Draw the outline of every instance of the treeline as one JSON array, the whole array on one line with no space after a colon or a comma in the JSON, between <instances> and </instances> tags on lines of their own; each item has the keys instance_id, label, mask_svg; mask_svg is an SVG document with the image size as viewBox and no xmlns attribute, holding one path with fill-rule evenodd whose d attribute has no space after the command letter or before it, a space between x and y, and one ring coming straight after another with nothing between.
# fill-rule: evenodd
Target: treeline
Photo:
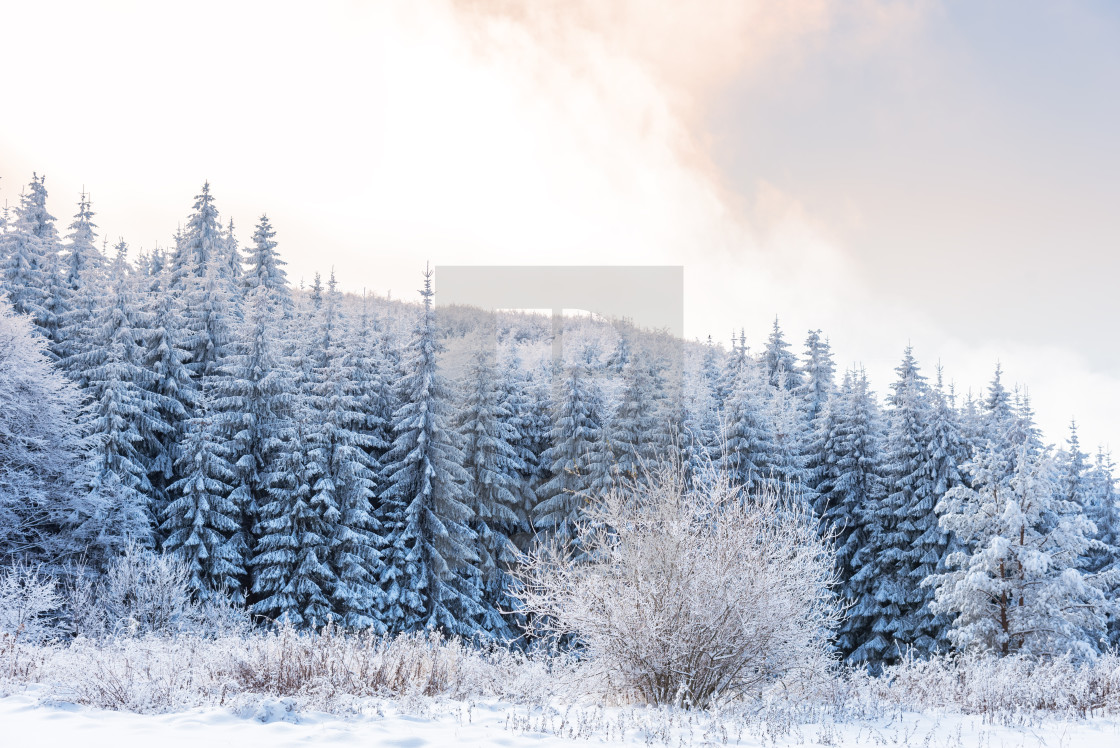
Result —
<instances>
[{"instance_id":1,"label":"treeline","mask_svg":"<svg viewBox=\"0 0 1120 748\"><path fill-rule=\"evenodd\" d=\"M753 355L742 336L726 350L584 320L568 323L565 363L554 367L544 353L551 332L527 316L435 311L430 274L424 276L421 307L341 294L333 278L296 290L289 283L269 219L262 215L245 248L220 217L207 184L171 246L130 255L125 241L98 246L94 214L84 194L64 239L47 207L45 181L37 175L0 223L0 287L8 302L0 316L0 559L48 564L55 571L104 568L129 542L186 558L198 596L227 595L265 619L400 632L434 627L455 635L513 638L521 634L506 569L537 536L570 538L586 504L614 484L640 485L646 470L668 460L697 475L713 465L747 488L776 483L810 504L837 551L838 594L852 603L835 644L848 661L881 665L905 653L977 648L1002 653L1097 653L1120 639L1114 602L1120 554L1113 465L1108 453L1083 454L1073 425L1062 450L1045 444L1025 391L1004 386L999 368L983 397L958 396L937 371L930 381L908 348L883 403L859 369L837 374L828 342L819 330L808 333L803 356L794 356L777 323L761 351ZM479 343L496 323L499 347Z\"/></svg>"}]
</instances>

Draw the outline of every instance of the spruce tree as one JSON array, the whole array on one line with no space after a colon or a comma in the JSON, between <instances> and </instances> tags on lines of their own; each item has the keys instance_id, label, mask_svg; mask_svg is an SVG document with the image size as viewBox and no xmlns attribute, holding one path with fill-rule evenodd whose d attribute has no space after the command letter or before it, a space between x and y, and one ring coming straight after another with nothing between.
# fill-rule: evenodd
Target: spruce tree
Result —
<instances>
[{"instance_id":1,"label":"spruce tree","mask_svg":"<svg viewBox=\"0 0 1120 748\"><path fill-rule=\"evenodd\" d=\"M450 422L450 387L438 369L439 343L432 304L431 270L424 275L423 308L410 341L405 376L399 384L403 403L393 415L393 443L383 465L382 520L387 536L387 546L382 555L385 567L382 583L386 593L384 619L391 630L439 629L449 634L470 636L473 620L482 612L477 600L477 589L470 583L470 564L477 562L476 535L469 526L472 514L465 488L470 478L463 467L463 455Z\"/></svg>"},{"instance_id":2,"label":"spruce tree","mask_svg":"<svg viewBox=\"0 0 1120 748\"><path fill-rule=\"evenodd\" d=\"M121 241L110 271L110 287L104 295L85 336L89 346L64 363L70 369L80 369L84 372L85 388L92 412L91 437L93 444L91 491L101 499L89 516L81 518L77 536L103 554L101 560L130 541L150 546L153 540L152 493L145 456L158 442L158 435L167 427L158 414L167 405L165 397L154 392L154 376L143 364L144 353L141 343L147 332L144 317L127 277L126 245Z\"/></svg>"},{"instance_id":3,"label":"spruce tree","mask_svg":"<svg viewBox=\"0 0 1120 748\"><path fill-rule=\"evenodd\" d=\"M478 562L476 566L482 611L476 626L484 635L510 641L516 636L503 612L514 607L509 595L510 580L506 572L517 557L513 537L528 529L525 490L529 467L524 460L524 451L518 449L517 421L509 399L510 387L502 381L511 372L507 369L500 374L493 361L493 351L483 345L475 354L467 375L467 391L459 422L464 444L464 466L469 477L468 490L474 513L470 526L478 536Z\"/></svg>"},{"instance_id":4,"label":"spruce tree","mask_svg":"<svg viewBox=\"0 0 1120 748\"><path fill-rule=\"evenodd\" d=\"M69 226L70 232L67 236L66 256L65 261L66 279L71 289L76 291L84 280L88 278L91 270L95 270L104 266L106 260L96 246L97 234L88 194L83 191L81 194L78 212Z\"/></svg>"},{"instance_id":5,"label":"spruce tree","mask_svg":"<svg viewBox=\"0 0 1120 748\"><path fill-rule=\"evenodd\" d=\"M225 441L234 467L230 497L236 508L239 528L230 541L240 555L243 567L247 567L255 554L254 527L261 517L261 508L271 500L269 477L283 445L283 431L289 423L290 410L296 399L295 385L286 367L276 354L276 329L271 302L266 289L257 288L248 294L246 317L214 380L215 389L212 424ZM252 586L248 576L242 578L242 587L248 589Z\"/></svg>"},{"instance_id":6,"label":"spruce tree","mask_svg":"<svg viewBox=\"0 0 1120 748\"><path fill-rule=\"evenodd\" d=\"M779 325L779 319L775 317L771 333L761 359L767 381L774 387L782 386L793 391L799 390L803 385L803 379L795 357L790 350Z\"/></svg>"},{"instance_id":7,"label":"spruce tree","mask_svg":"<svg viewBox=\"0 0 1120 748\"><path fill-rule=\"evenodd\" d=\"M1019 445L1011 478L1005 481L1001 475L1005 457L991 444L965 466L971 477L971 487L957 486L942 499L942 524L964 542L964 549L949 556L951 571L936 578L935 610L954 617L949 637L957 648L1005 655L1019 653L1041 656L1068 653L1087 657L1099 651L1108 613L1115 608L1100 589L1099 580L1075 568L1088 547L1093 525L1076 506L1061 496L1061 488L1052 454L1033 454L1028 444Z\"/></svg>"},{"instance_id":8,"label":"spruce tree","mask_svg":"<svg viewBox=\"0 0 1120 748\"><path fill-rule=\"evenodd\" d=\"M550 478L537 491L539 502L534 510L534 525L558 538L562 543L575 537L575 525L581 518L581 506L594 499L596 487L602 482L602 455L610 453L604 434L605 409L602 392L585 364L577 363L570 367L557 396L558 407L551 434L551 445L542 457L550 472Z\"/></svg>"},{"instance_id":9,"label":"spruce tree","mask_svg":"<svg viewBox=\"0 0 1120 748\"><path fill-rule=\"evenodd\" d=\"M766 384L756 370L753 362L747 362L740 370L731 393L724 416L720 465L731 481L749 491L768 483L775 477L770 461L774 455L773 437L769 423L765 420L765 409L767 402Z\"/></svg>"},{"instance_id":10,"label":"spruce tree","mask_svg":"<svg viewBox=\"0 0 1120 748\"><path fill-rule=\"evenodd\" d=\"M238 511L230 496L234 473L227 444L222 441L212 423L213 414L204 396L199 402L194 415L186 424L184 438L177 463L180 478L168 487L172 499L162 511L162 530L165 535L164 551L181 556L188 564L191 586L204 601L217 593L228 595L236 599L244 599L241 584L244 574L241 553L230 541L239 530Z\"/></svg>"},{"instance_id":11,"label":"spruce tree","mask_svg":"<svg viewBox=\"0 0 1120 748\"><path fill-rule=\"evenodd\" d=\"M284 265L287 265L276 250L275 232L267 216L263 213L253 233L253 245L249 250L247 260L248 268L240 281L248 294L257 288L262 286L267 290L269 301L287 317L291 315L293 302Z\"/></svg>"},{"instance_id":12,"label":"spruce tree","mask_svg":"<svg viewBox=\"0 0 1120 748\"><path fill-rule=\"evenodd\" d=\"M186 289L189 277L201 278L206 275L208 267L212 264L221 269L220 273L224 278L228 270L228 259L226 255L226 242L219 220L219 214L207 181L203 186L201 193L196 196L192 214L189 218L185 230L176 235L176 245L171 261L172 289Z\"/></svg>"}]
</instances>

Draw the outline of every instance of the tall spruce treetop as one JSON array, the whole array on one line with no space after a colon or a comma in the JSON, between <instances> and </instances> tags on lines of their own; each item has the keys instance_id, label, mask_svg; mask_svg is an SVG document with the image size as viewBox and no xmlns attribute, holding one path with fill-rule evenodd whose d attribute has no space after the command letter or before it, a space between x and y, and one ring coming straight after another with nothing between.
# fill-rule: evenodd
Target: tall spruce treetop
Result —
<instances>
[{"instance_id":1,"label":"tall spruce treetop","mask_svg":"<svg viewBox=\"0 0 1120 748\"><path fill-rule=\"evenodd\" d=\"M242 285L250 292L257 287L266 288L270 302L283 311L284 316L290 316L292 309L292 297L284 267L286 263L280 256L276 250L275 232L267 216L262 214L252 236L253 244L249 250L247 260L248 268L242 278Z\"/></svg>"},{"instance_id":2,"label":"tall spruce treetop","mask_svg":"<svg viewBox=\"0 0 1120 748\"><path fill-rule=\"evenodd\" d=\"M408 365L400 387L403 403L393 416L393 446L385 456L384 479L386 486L381 495L389 547L385 554L386 623L394 630L440 629L449 634L471 635L472 621L481 611L477 601L477 590L468 579L469 565L477 561L476 535L469 527L472 512L465 489L470 477L463 468L463 455L450 422L450 387L438 370L438 354L443 349L438 339L432 303L431 270L424 274L423 307L410 343Z\"/></svg>"},{"instance_id":3,"label":"tall spruce treetop","mask_svg":"<svg viewBox=\"0 0 1120 748\"><path fill-rule=\"evenodd\" d=\"M805 353L804 360L799 369L802 381L797 393L802 400L807 421L811 424L823 408L825 403L835 390L835 366L828 338L822 338L820 330L809 331L805 344Z\"/></svg>"},{"instance_id":4,"label":"tall spruce treetop","mask_svg":"<svg viewBox=\"0 0 1120 748\"><path fill-rule=\"evenodd\" d=\"M219 215L207 180L203 186L201 193L196 196L193 210L181 239L177 236L176 246L172 261L172 282L175 288L185 288L187 277L192 276L200 278L204 276L212 260L218 261L223 276L227 271L226 242L219 220Z\"/></svg>"},{"instance_id":5,"label":"tall spruce treetop","mask_svg":"<svg viewBox=\"0 0 1120 748\"><path fill-rule=\"evenodd\" d=\"M67 236L66 279L70 287L76 290L83 281L88 278L90 270L102 267L105 263L105 258L97 248L96 243L97 235L88 193L82 191L78 211L69 227L70 232Z\"/></svg>"},{"instance_id":6,"label":"tall spruce treetop","mask_svg":"<svg viewBox=\"0 0 1120 748\"><path fill-rule=\"evenodd\" d=\"M892 662L911 646L925 654L935 646L938 633L925 610L930 594L920 586L927 573L935 568L943 556L947 538L937 525L928 440L930 411L928 387L918 368L912 349L907 346L888 400L888 431L883 469L888 489L880 499L863 505L861 521L868 540L859 552L863 561L851 582L860 593L851 617L863 620L867 637L851 654L851 661L879 664Z\"/></svg>"},{"instance_id":7,"label":"tall spruce treetop","mask_svg":"<svg viewBox=\"0 0 1120 748\"><path fill-rule=\"evenodd\" d=\"M58 248L58 239L53 217L47 212L45 203L47 195L44 179L35 174L28 188L21 196L15 215L14 229L0 235L0 291L6 294L17 313L30 315L42 328L42 320L47 314L47 283Z\"/></svg>"},{"instance_id":8,"label":"tall spruce treetop","mask_svg":"<svg viewBox=\"0 0 1120 748\"><path fill-rule=\"evenodd\" d=\"M775 317L774 324L762 357L762 362L770 385L775 387L783 386L791 390L797 390L803 385L802 376L795 357L790 350L779 326L779 319Z\"/></svg>"},{"instance_id":9,"label":"tall spruce treetop","mask_svg":"<svg viewBox=\"0 0 1120 748\"><path fill-rule=\"evenodd\" d=\"M235 228L233 219L230 217L223 239L223 254L225 258L224 271L235 287L239 287L243 272L242 257L238 241L234 232Z\"/></svg>"}]
</instances>

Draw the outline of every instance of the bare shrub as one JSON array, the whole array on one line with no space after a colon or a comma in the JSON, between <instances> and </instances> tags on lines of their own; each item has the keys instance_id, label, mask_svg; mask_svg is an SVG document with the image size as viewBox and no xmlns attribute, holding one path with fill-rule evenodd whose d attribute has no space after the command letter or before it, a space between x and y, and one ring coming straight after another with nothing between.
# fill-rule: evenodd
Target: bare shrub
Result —
<instances>
[{"instance_id":1,"label":"bare shrub","mask_svg":"<svg viewBox=\"0 0 1120 748\"><path fill-rule=\"evenodd\" d=\"M619 691L649 703L707 706L717 698L752 694L778 681L802 681L826 674L833 662L828 640L840 614L830 588L834 584L832 550L819 536L810 512L797 500L769 489L747 496L724 476L709 470L701 490L689 490L679 469L668 468L648 477L638 489L615 490L589 506L572 545L542 544L528 554L514 573L520 588L515 594L543 634L575 639L584 658L609 678Z\"/></svg>"},{"instance_id":2,"label":"bare shrub","mask_svg":"<svg viewBox=\"0 0 1120 748\"><path fill-rule=\"evenodd\" d=\"M97 579L80 578L70 591L69 602L75 634L89 638L184 634L209 636L247 632L250 621L245 612L222 595L212 593L205 602L198 602L191 591L189 567L185 561L177 556L160 554L130 544L122 554L113 560L106 574Z\"/></svg>"},{"instance_id":3,"label":"bare shrub","mask_svg":"<svg viewBox=\"0 0 1120 748\"><path fill-rule=\"evenodd\" d=\"M0 674L8 679L29 679L40 667L48 649L47 645L54 637L54 630L48 615L57 610L61 603L55 578L40 574L38 569L21 565L13 565L0 574Z\"/></svg>"}]
</instances>

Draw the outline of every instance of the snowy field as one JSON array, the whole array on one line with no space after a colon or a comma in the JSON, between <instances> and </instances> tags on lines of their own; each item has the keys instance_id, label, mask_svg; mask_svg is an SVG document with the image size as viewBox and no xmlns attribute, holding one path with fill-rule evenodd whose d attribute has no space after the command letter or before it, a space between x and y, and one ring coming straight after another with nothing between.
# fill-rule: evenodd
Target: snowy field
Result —
<instances>
[{"instance_id":1,"label":"snowy field","mask_svg":"<svg viewBox=\"0 0 1120 748\"><path fill-rule=\"evenodd\" d=\"M771 725L741 718L690 714L669 710L589 707L543 708L490 701L477 703L443 699L367 700L350 717L295 710L291 699L264 699L248 707L196 709L178 713L155 715L100 710L49 700L38 686L0 698L0 722L3 726L3 744L13 746L81 746L85 748L160 748L236 746L242 748L320 745L414 748L456 745L548 748L579 745L752 746L893 746L1007 748L1111 748L1120 744L1120 721L1113 719L1077 720L1025 719L1019 724L992 724L980 716L896 712L862 722Z\"/></svg>"}]
</instances>

